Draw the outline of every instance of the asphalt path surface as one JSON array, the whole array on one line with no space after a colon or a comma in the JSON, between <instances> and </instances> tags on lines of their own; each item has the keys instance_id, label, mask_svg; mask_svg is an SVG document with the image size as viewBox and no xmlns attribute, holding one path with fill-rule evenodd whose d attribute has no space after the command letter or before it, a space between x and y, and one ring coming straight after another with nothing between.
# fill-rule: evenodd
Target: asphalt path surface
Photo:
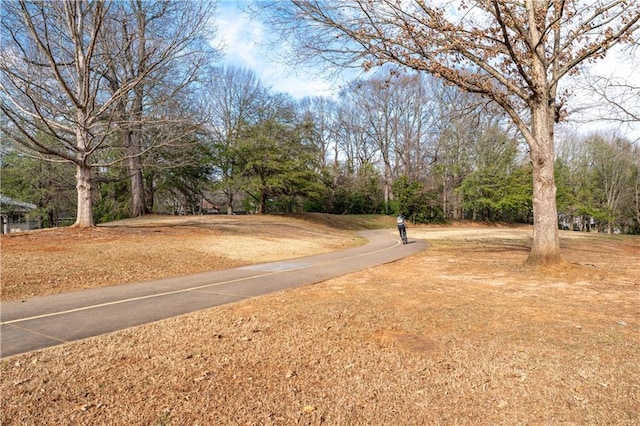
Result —
<instances>
[{"instance_id":1,"label":"asphalt path surface","mask_svg":"<svg viewBox=\"0 0 640 426\"><path fill-rule=\"evenodd\" d=\"M368 244L340 251L219 271L214 271L178 277L92 289L0 303L0 359L164 319L295 287L316 283L378 265L391 262L424 250L428 246L426 242L409 238L409 244L403 245L397 235L388 230L362 231L358 234L370 240Z\"/></svg>"}]
</instances>

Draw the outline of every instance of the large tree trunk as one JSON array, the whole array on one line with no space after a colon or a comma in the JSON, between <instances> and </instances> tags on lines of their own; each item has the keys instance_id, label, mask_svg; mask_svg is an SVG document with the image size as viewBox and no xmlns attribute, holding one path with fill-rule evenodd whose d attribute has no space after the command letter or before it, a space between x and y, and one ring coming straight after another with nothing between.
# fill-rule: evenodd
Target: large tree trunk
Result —
<instances>
[{"instance_id":1,"label":"large tree trunk","mask_svg":"<svg viewBox=\"0 0 640 426\"><path fill-rule=\"evenodd\" d=\"M257 213L260 214L266 214L266 209L267 195L265 191L261 191L260 196L259 204Z\"/></svg>"},{"instance_id":2,"label":"large tree trunk","mask_svg":"<svg viewBox=\"0 0 640 426\"><path fill-rule=\"evenodd\" d=\"M452 189L452 197L453 219L456 220L463 220L462 210L463 212L462 205L462 196L458 194ZM452 186L454 189L459 180L457 171L454 171L452 179Z\"/></svg>"},{"instance_id":3,"label":"large tree trunk","mask_svg":"<svg viewBox=\"0 0 640 426\"><path fill-rule=\"evenodd\" d=\"M129 210L131 217L139 217L144 215L148 212L145 195L145 185L143 175L143 170L142 161L140 155L140 144L137 139L141 137L141 130L134 127L135 130L123 129L123 142L127 156L127 162L130 184L130 205Z\"/></svg>"},{"instance_id":4,"label":"large tree trunk","mask_svg":"<svg viewBox=\"0 0 640 426\"><path fill-rule=\"evenodd\" d=\"M384 200L384 204L385 214L390 212L390 202L393 198L391 189L392 183L391 170L391 166L389 158L388 153L383 151L384 169L384 179L383 186ZM380 145L386 147L386 143L384 145Z\"/></svg>"},{"instance_id":5,"label":"large tree trunk","mask_svg":"<svg viewBox=\"0 0 640 426\"><path fill-rule=\"evenodd\" d=\"M143 113L143 99L145 92L145 86L142 82L134 88L133 93L134 95L132 109L133 122L127 146L128 162L130 177L131 193L130 204L130 212L132 217L137 217L145 215L148 211L145 203L142 158L141 159L143 131L142 125ZM138 65L137 77L145 73L147 57L146 50L146 26L147 22L144 10L138 9L137 14L138 35L139 39L137 57L139 62Z\"/></svg>"},{"instance_id":6,"label":"large tree trunk","mask_svg":"<svg viewBox=\"0 0 640 426\"><path fill-rule=\"evenodd\" d=\"M142 127L143 107L143 95L144 85L141 85L134 90L134 95L133 116L135 121L130 136L128 148L128 153L129 157L128 161L131 184L131 210L132 217L144 216L147 212L144 196L145 192L144 188L142 158L141 159L142 145L142 137L143 131Z\"/></svg>"},{"instance_id":7,"label":"large tree trunk","mask_svg":"<svg viewBox=\"0 0 640 426\"><path fill-rule=\"evenodd\" d=\"M550 113L550 108L545 105L537 108L532 108L532 131L534 140L529 143L531 160L533 167L533 237L532 246L527 263L541 265L561 262L556 201L556 187L554 177L554 162L553 119Z\"/></svg>"},{"instance_id":8,"label":"large tree trunk","mask_svg":"<svg viewBox=\"0 0 640 426\"><path fill-rule=\"evenodd\" d=\"M91 172L92 168L87 158L87 151L89 146L89 135L80 125L75 130L77 156L75 161L76 167L77 210L77 215L76 220L73 226L83 228L95 226L93 218L92 181ZM87 115L84 110L78 109L76 117L77 117L78 123L82 124L85 128L89 128Z\"/></svg>"},{"instance_id":9,"label":"large tree trunk","mask_svg":"<svg viewBox=\"0 0 640 426\"><path fill-rule=\"evenodd\" d=\"M132 217L137 217L145 215L148 211L145 201L145 193L142 160L140 156L141 149L140 147L141 129L137 128L130 135L129 145L127 149L128 153L128 167L130 176L131 194L131 199L130 212Z\"/></svg>"},{"instance_id":10,"label":"large tree trunk","mask_svg":"<svg viewBox=\"0 0 640 426\"><path fill-rule=\"evenodd\" d=\"M94 226L93 213L93 206L91 190L92 185L91 180L91 167L84 162L80 162L77 166L76 174L77 202L77 216L76 221L73 226L84 228Z\"/></svg>"},{"instance_id":11,"label":"large tree trunk","mask_svg":"<svg viewBox=\"0 0 640 426\"><path fill-rule=\"evenodd\" d=\"M132 217L137 217L145 215L148 212L145 201L145 192L142 168L141 162L139 156L129 157L129 168L131 176L130 178L131 190L131 202L130 211Z\"/></svg>"},{"instance_id":12,"label":"large tree trunk","mask_svg":"<svg viewBox=\"0 0 640 426\"><path fill-rule=\"evenodd\" d=\"M232 215L233 213L233 203L234 197L233 188L229 187L226 194L227 197L226 204L227 215Z\"/></svg>"}]
</instances>

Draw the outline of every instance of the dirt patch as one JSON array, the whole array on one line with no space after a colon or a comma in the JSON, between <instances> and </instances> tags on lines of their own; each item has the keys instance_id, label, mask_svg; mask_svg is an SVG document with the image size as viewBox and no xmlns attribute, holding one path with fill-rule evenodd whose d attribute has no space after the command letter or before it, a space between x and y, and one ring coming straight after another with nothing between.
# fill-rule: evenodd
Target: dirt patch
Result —
<instances>
[{"instance_id":1,"label":"dirt patch","mask_svg":"<svg viewBox=\"0 0 640 426\"><path fill-rule=\"evenodd\" d=\"M634 425L640 423L640 278L637 272L640 238L572 233L561 233L565 266L534 271L523 267L532 235L530 228L484 227L409 227L409 238L426 238L431 244L425 252L399 261L316 284L11 358L1 363L2 424L328 424L335 425L406 424L525 424ZM155 244L160 236L179 253L185 244L198 253L230 259L220 251L212 251L211 229L225 224L194 225L189 239L181 226L138 235L135 253ZM271 218L271 224L243 222L223 236L244 236L264 232L263 238L279 240L292 223L290 218ZM353 234L301 220L300 235L316 244L325 233L333 244L354 244ZM42 253L29 244L13 247L12 254ZM48 256L56 256L59 245L52 240L46 245ZM5 276L5 237L2 241L3 287ZM136 234L124 232L117 245Z\"/></svg>"}]
</instances>

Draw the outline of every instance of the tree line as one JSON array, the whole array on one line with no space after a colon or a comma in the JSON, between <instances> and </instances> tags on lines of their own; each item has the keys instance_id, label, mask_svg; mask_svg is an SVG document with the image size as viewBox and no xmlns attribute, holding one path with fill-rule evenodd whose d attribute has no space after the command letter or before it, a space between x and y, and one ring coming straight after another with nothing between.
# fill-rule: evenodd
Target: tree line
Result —
<instances>
[{"instance_id":1,"label":"tree line","mask_svg":"<svg viewBox=\"0 0 640 426\"><path fill-rule=\"evenodd\" d=\"M445 69L410 72L404 68L377 64L379 71L368 78L351 80L336 98L316 97L297 100L266 88L250 69L216 66L220 52L209 43L215 4L210 2L130 1L3 2L2 12L4 54L0 62L2 85L2 192L37 205L47 227L73 216L78 227L148 213L256 212L403 213L418 222L465 219L533 223L534 219L534 186L537 163L532 160L531 148L538 146L505 100L486 97L487 84L461 91L441 76ZM640 230L639 148L621 134L593 134L566 137L552 161L559 215L552 219L564 228L632 232Z\"/></svg>"},{"instance_id":2,"label":"tree line","mask_svg":"<svg viewBox=\"0 0 640 426\"><path fill-rule=\"evenodd\" d=\"M296 100L265 88L252 70L229 66L212 69L218 78L201 88L198 98L204 114L190 125L202 128L174 146L146 150L140 157L145 212L183 214L251 212L272 213L314 211L338 214L390 214L401 212L415 222L442 222L457 220L532 223L532 197L531 168L525 145L502 112L489 102L420 74L394 74L354 80L344 87L337 98L313 97ZM640 231L640 155L637 145L613 132L565 136L556 160L560 225L563 229L636 232ZM75 211L73 170L63 164L39 161L16 150L5 151L2 162L3 190L10 196L38 204L47 226L53 226ZM97 223L134 216L129 163L119 163L95 171L94 217Z\"/></svg>"}]
</instances>

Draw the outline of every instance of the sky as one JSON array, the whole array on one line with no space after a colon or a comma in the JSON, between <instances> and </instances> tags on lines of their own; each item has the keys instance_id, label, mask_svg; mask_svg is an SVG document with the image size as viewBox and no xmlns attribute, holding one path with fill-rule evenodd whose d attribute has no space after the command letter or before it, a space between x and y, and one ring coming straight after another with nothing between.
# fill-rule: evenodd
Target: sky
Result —
<instances>
[{"instance_id":1,"label":"sky","mask_svg":"<svg viewBox=\"0 0 640 426\"><path fill-rule=\"evenodd\" d=\"M283 63L276 62L274 57L270 53L264 41L269 39L268 29L260 22L254 19L241 9L252 0L220 0L216 14L217 40L224 44L222 63L251 69L264 84L275 91L290 94L293 98L300 99L307 96L336 96L340 88L340 82L334 79L323 78L299 67L295 69ZM596 63L594 68L600 76L619 76L640 85L639 70L628 67L628 60L612 52L603 60ZM595 122L588 126L590 130L596 130L610 128L612 124ZM623 130L633 139L640 139L640 124L631 130ZM580 103L580 99L571 99L572 107ZM571 81L564 82L570 88L574 85ZM636 49L636 54L640 56L640 49ZM587 125L581 124L581 129L585 129ZM636 106L635 111L640 110L640 106ZM636 63L640 63L640 59L636 58ZM593 99L587 99L588 103Z\"/></svg>"},{"instance_id":2,"label":"sky","mask_svg":"<svg viewBox=\"0 0 640 426\"><path fill-rule=\"evenodd\" d=\"M330 96L337 93L338 85L332 81L314 76L310 72L290 67L285 64L276 62L270 57L264 42L269 37L268 32L264 25L256 20L252 20L248 14L242 11L242 7L249 2L243 0L223 0L218 3L218 8L216 20L218 39L225 44L223 62L239 67L251 69L265 85L277 92L285 92L298 99L308 96Z\"/></svg>"}]
</instances>

